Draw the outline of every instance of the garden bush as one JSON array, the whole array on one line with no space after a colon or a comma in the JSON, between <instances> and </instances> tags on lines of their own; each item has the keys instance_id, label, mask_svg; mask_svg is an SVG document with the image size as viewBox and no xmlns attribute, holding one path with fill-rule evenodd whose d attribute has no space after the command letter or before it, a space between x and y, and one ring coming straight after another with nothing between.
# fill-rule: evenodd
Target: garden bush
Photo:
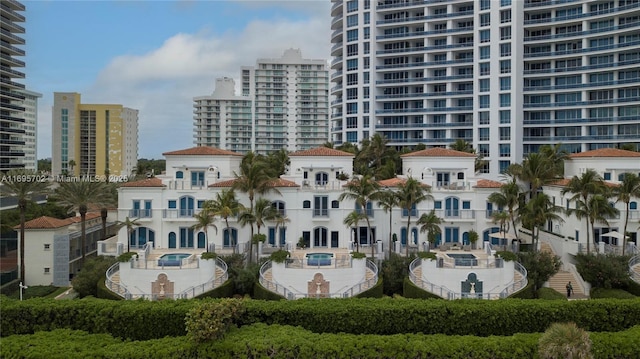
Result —
<instances>
[{"instance_id":1,"label":"garden bush","mask_svg":"<svg viewBox=\"0 0 640 359\"><path fill-rule=\"evenodd\" d=\"M253 294L253 299L262 300L282 300L287 299L283 296L278 294L264 288L260 283L256 283L253 290L254 296Z\"/></svg>"},{"instance_id":2,"label":"garden bush","mask_svg":"<svg viewBox=\"0 0 640 359\"><path fill-rule=\"evenodd\" d=\"M200 343L219 339L223 338L227 331L233 326L236 321L237 317L243 313L244 309L242 301L237 299L223 299L218 301L203 301L189 311L186 316L185 320L187 333L189 338L196 343Z\"/></svg>"},{"instance_id":3,"label":"garden bush","mask_svg":"<svg viewBox=\"0 0 640 359\"><path fill-rule=\"evenodd\" d=\"M621 289L614 289L596 288L592 288L590 295L592 299L600 298L623 299L632 299L636 298L636 296L628 292Z\"/></svg>"},{"instance_id":4,"label":"garden bush","mask_svg":"<svg viewBox=\"0 0 640 359\"><path fill-rule=\"evenodd\" d=\"M604 288L608 289L615 288L621 289L626 287L630 281L628 267L630 256L620 256L612 254L582 254L580 253L575 256L576 264L576 268L585 281L589 282L593 288Z\"/></svg>"},{"instance_id":5,"label":"garden bush","mask_svg":"<svg viewBox=\"0 0 640 359\"><path fill-rule=\"evenodd\" d=\"M367 290L364 291L355 296L357 298L381 298L383 295L383 279L379 278L375 285Z\"/></svg>"},{"instance_id":6,"label":"garden bush","mask_svg":"<svg viewBox=\"0 0 640 359\"><path fill-rule=\"evenodd\" d=\"M591 348L592 344L588 332L580 328L574 323L554 323L543 333L539 340L539 356L543 359L562 359L566 358L577 359L592 359Z\"/></svg>"},{"instance_id":7,"label":"garden bush","mask_svg":"<svg viewBox=\"0 0 640 359\"><path fill-rule=\"evenodd\" d=\"M100 281L104 281L105 273L113 264L117 263L117 259L113 257L100 256L96 257L86 258L86 259L81 271L74 277L71 283L74 289L82 299L82 297L90 296L97 297L98 295L98 285Z\"/></svg>"},{"instance_id":8,"label":"garden bush","mask_svg":"<svg viewBox=\"0 0 640 359\"><path fill-rule=\"evenodd\" d=\"M417 286L407 277L405 277L403 288L404 298L421 299L443 299L443 298L427 291Z\"/></svg>"},{"instance_id":9,"label":"garden bush","mask_svg":"<svg viewBox=\"0 0 640 359\"><path fill-rule=\"evenodd\" d=\"M228 278L228 280L218 287L206 292L195 297L199 299L208 298L229 298L233 297L235 288L232 280Z\"/></svg>"},{"instance_id":10,"label":"garden bush","mask_svg":"<svg viewBox=\"0 0 640 359\"><path fill-rule=\"evenodd\" d=\"M383 291L385 295L392 296L395 294L403 295L404 278L408 277L408 270L409 264L416 258L412 254L408 257L401 256L395 253L390 253L390 259L383 261L380 270L380 274L383 279Z\"/></svg>"}]
</instances>

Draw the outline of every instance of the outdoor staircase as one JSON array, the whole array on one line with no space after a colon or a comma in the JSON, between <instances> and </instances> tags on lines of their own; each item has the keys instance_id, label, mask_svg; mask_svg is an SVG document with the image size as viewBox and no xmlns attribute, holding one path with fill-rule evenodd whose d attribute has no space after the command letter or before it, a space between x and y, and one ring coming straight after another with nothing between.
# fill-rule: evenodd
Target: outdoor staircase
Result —
<instances>
[{"instance_id":1,"label":"outdoor staircase","mask_svg":"<svg viewBox=\"0 0 640 359\"><path fill-rule=\"evenodd\" d=\"M118 271L111 276L111 280L113 283L117 285L118 291L115 292L118 294L124 297L125 292L123 287L119 285L120 283L120 272Z\"/></svg>"},{"instance_id":2,"label":"outdoor staircase","mask_svg":"<svg viewBox=\"0 0 640 359\"><path fill-rule=\"evenodd\" d=\"M632 279L637 282L640 283L640 263L636 264L631 268L632 272Z\"/></svg>"},{"instance_id":3,"label":"outdoor staircase","mask_svg":"<svg viewBox=\"0 0 640 359\"><path fill-rule=\"evenodd\" d=\"M572 282L573 291L570 300L587 299L590 297L582 288L579 284L579 280L573 272L560 270L547 281L546 286L555 290L560 293L566 295L566 286L568 282ZM546 241L540 241L540 252L548 252L555 255L553 248Z\"/></svg>"}]
</instances>

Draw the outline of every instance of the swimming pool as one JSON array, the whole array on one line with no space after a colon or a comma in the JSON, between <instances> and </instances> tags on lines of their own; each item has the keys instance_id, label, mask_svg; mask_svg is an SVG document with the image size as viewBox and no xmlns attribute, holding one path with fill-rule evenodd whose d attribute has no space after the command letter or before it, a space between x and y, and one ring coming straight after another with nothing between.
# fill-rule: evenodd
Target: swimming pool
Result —
<instances>
[{"instance_id":1,"label":"swimming pool","mask_svg":"<svg viewBox=\"0 0 640 359\"><path fill-rule=\"evenodd\" d=\"M165 254L161 256L158 260L158 266L181 266L182 262L182 260L191 256L191 254L183 253L172 253L170 254Z\"/></svg>"},{"instance_id":2,"label":"swimming pool","mask_svg":"<svg viewBox=\"0 0 640 359\"><path fill-rule=\"evenodd\" d=\"M477 258L475 255L467 253L447 253L447 256L454 259L455 261L455 265L458 266L476 266L478 265Z\"/></svg>"},{"instance_id":3,"label":"swimming pool","mask_svg":"<svg viewBox=\"0 0 640 359\"><path fill-rule=\"evenodd\" d=\"M306 255L307 261L307 265L312 266L330 266L333 257L333 253L310 253Z\"/></svg>"}]
</instances>

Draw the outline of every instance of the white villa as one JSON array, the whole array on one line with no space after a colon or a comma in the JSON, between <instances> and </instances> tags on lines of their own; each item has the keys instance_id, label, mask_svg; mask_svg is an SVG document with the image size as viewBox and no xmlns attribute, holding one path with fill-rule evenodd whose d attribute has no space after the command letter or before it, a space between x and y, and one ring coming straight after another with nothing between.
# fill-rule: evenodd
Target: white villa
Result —
<instances>
[{"instance_id":1,"label":"white villa","mask_svg":"<svg viewBox=\"0 0 640 359\"><path fill-rule=\"evenodd\" d=\"M391 251L404 255L408 245L410 251L428 250L426 234L421 233L416 222L420 215L432 211L444 221L435 248L436 260L417 260L410 265L410 278L415 284L442 297L451 299L463 297L502 298L526 286L526 272L518 263L508 262L495 255L495 250L510 248L513 230L507 235L502 234L490 215L499 209L487 201L488 195L499 190L502 183L479 178L473 170L475 157L467 153L441 148L433 148L402 155L403 175L379 182L383 190L392 190L412 176L430 188L433 199L420 203L411 213L411 225L407 228L408 213L398 208L386 213L376 202L366 209L370 217L374 243L370 243L365 220L356 228L346 227L343 219L357 208L353 200L338 200L349 178L353 178L353 154L321 147L290 154L290 164L285 173L272 185L278 190L264 195L288 220L285 224L267 223L261 230L268 238L259 248L258 255L265 256L280 248L290 250L291 258L285 263L268 262L262 267L260 281L263 286L290 299L312 296L329 297L349 297L369 288L377 282L378 269L373 262L353 259L350 254L358 241L360 251L383 258ZM123 226L115 236L104 241L98 241L99 219L95 213L88 216L88 254L116 255L129 251L138 253L130 262L117 264L107 272L107 286L125 298L190 298L222 284L228 277L226 264L219 259L209 260L200 257L204 251L226 254L247 252L250 228L244 227L234 218L229 218L229 229L221 219L207 232L191 229L196 222L192 216L202 210L202 205L222 190L231 188L242 158L241 154L209 147L196 147L166 153L166 172L155 177L123 184L119 189L118 220L134 219L139 223L130 234ZM27 223L26 267L38 270L28 270L27 285L67 285L76 271L78 231L76 218L65 220L39 218ZM618 184L624 173L640 173L640 153L615 149L601 149L572 155L565 162L565 179L543 188L558 206L571 209L570 194L560 194L570 178L593 167L612 187ZM564 221L549 223L539 238L564 260L564 269L577 275L570 256L586 248L586 223L564 214ZM597 223L592 238L598 250L620 252L623 242L607 233L622 232L626 215L624 203L614 203L610 204L620 210L620 214L608 219L608 224ZM636 199L631 200L629 214L629 251L634 254L640 216ZM472 229L479 234L479 243L471 246L468 234ZM247 194L235 193L242 204L249 206ZM527 244L529 235L521 232L518 237ZM587 294L587 284L577 281ZM295 246L302 239L305 248Z\"/></svg>"}]
</instances>

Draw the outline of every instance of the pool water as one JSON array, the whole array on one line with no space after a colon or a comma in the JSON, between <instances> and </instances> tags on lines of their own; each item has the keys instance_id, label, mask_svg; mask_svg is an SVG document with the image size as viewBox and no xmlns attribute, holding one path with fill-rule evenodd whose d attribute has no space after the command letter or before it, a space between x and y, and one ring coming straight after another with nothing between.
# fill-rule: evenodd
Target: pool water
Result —
<instances>
[{"instance_id":1,"label":"pool water","mask_svg":"<svg viewBox=\"0 0 640 359\"><path fill-rule=\"evenodd\" d=\"M478 265L477 261L477 257L475 255L466 253L465 254L461 253L447 253L447 255L455 260L455 265L458 266L474 266Z\"/></svg>"},{"instance_id":2,"label":"pool water","mask_svg":"<svg viewBox=\"0 0 640 359\"><path fill-rule=\"evenodd\" d=\"M307 265L314 266L330 266L332 261L333 255L332 253L310 253L306 255L307 259Z\"/></svg>"},{"instance_id":3,"label":"pool water","mask_svg":"<svg viewBox=\"0 0 640 359\"><path fill-rule=\"evenodd\" d=\"M161 256L158 260L158 265L161 266L180 266L182 262L182 260L191 256L191 254L183 253L174 253L170 254L165 254Z\"/></svg>"}]
</instances>

